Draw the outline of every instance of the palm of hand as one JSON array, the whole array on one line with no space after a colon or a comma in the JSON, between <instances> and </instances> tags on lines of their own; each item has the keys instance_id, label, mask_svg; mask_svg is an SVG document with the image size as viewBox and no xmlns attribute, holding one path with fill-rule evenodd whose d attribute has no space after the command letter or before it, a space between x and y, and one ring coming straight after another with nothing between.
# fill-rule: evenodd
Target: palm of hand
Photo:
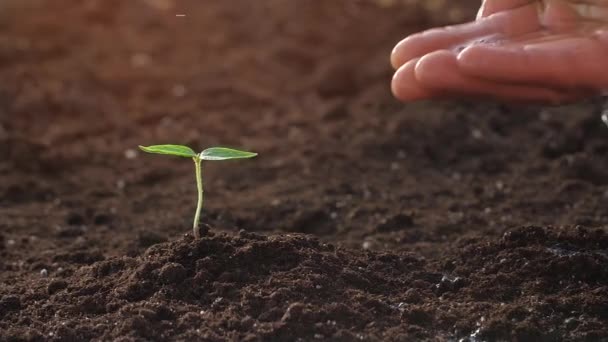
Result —
<instances>
[{"instance_id":1,"label":"palm of hand","mask_svg":"<svg viewBox=\"0 0 608 342\"><path fill-rule=\"evenodd\" d=\"M393 65L398 68L393 81L393 91L398 98L406 101L433 97L466 96L490 97L502 100L538 101L558 103L573 100L608 89L608 4L606 0L587 0L587 4L561 0L540 1L512 0L489 0L484 2L475 22L445 28L433 29L407 38L395 48L392 58Z\"/></svg>"}]
</instances>

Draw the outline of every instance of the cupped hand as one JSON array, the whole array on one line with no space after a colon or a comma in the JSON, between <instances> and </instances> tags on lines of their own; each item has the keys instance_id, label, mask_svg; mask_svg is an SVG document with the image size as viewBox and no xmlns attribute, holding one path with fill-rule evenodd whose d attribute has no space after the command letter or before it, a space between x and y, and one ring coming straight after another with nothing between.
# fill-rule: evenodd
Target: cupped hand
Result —
<instances>
[{"instance_id":1,"label":"cupped hand","mask_svg":"<svg viewBox=\"0 0 608 342\"><path fill-rule=\"evenodd\" d=\"M407 37L396 46L391 57L392 64L397 69L392 82L392 89L395 96L404 101L443 97L476 97L507 101L563 103L598 94L608 89L608 0L549 0L541 1L519 0L486 0L480 9L476 20L465 24L433 29Z\"/></svg>"}]
</instances>

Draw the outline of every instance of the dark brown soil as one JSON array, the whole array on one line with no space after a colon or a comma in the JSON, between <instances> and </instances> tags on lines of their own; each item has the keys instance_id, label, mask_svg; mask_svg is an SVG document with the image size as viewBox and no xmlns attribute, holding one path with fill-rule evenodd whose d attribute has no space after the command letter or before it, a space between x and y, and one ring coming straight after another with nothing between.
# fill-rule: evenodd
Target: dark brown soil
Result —
<instances>
[{"instance_id":1,"label":"dark brown soil","mask_svg":"<svg viewBox=\"0 0 608 342\"><path fill-rule=\"evenodd\" d=\"M406 5L381 0L204 0L7 0L0 2L0 341L147 341L192 340L481 341L608 341L608 129L599 121L600 102L595 100L559 108L508 106L493 103L431 102L403 105L391 98L388 86L391 75L387 57L394 43L412 31L472 16L477 0L446 5L434 13L427 1ZM200 148L213 145L241 147L261 153L255 160L205 164L206 200L203 221L213 229L197 242L189 234L196 196L191 161L137 153L137 144L181 143Z\"/></svg>"}]
</instances>

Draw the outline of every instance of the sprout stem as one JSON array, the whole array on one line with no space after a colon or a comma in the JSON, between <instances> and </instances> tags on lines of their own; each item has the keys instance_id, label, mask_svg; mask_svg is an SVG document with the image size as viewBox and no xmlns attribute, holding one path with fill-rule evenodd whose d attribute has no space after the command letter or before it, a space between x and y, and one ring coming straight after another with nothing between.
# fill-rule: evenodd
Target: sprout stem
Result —
<instances>
[{"instance_id":1,"label":"sprout stem","mask_svg":"<svg viewBox=\"0 0 608 342\"><path fill-rule=\"evenodd\" d=\"M201 160L198 155L193 158L195 165L196 179L198 194L198 201L195 214L193 226L193 232L196 239L200 238L200 229L199 225L200 215L203 203L203 185L202 181Z\"/></svg>"}]
</instances>

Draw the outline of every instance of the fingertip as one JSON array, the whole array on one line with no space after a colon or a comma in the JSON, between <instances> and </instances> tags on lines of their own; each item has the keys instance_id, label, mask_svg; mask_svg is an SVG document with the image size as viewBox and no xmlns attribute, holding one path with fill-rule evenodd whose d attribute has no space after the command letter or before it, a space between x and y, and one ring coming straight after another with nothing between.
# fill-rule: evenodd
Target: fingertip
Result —
<instances>
[{"instance_id":1,"label":"fingertip","mask_svg":"<svg viewBox=\"0 0 608 342\"><path fill-rule=\"evenodd\" d=\"M436 44L438 44L438 37L442 36L446 30L443 28L436 28L410 35L399 42L394 48L391 54L391 63L394 69L398 69L407 63L414 59L418 59L425 54L437 49Z\"/></svg>"},{"instance_id":2,"label":"fingertip","mask_svg":"<svg viewBox=\"0 0 608 342\"><path fill-rule=\"evenodd\" d=\"M415 67L415 71L416 79L424 86L431 89L443 83L443 79L450 76L455 70L456 63L454 54L447 50L439 50L424 56L418 61Z\"/></svg>"},{"instance_id":3,"label":"fingertip","mask_svg":"<svg viewBox=\"0 0 608 342\"><path fill-rule=\"evenodd\" d=\"M390 58L392 67L396 70L408 62L407 52L412 44L412 40L415 40L414 36L409 36L398 43L394 48L391 53L391 57Z\"/></svg>"},{"instance_id":4,"label":"fingertip","mask_svg":"<svg viewBox=\"0 0 608 342\"><path fill-rule=\"evenodd\" d=\"M415 69L418 59L415 59L406 63L397 70L394 75L391 84L391 89L394 96L401 101L408 102L425 99L431 96L430 92L422 87L416 78Z\"/></svg>"},{"instance_id":5,"label":"fingertip","mask_svg":"<svg viewBox=\"0 0 608 342\"><path fill-rule=\"evenodd\" d=\"M452 26L434 28L413 34L400 41L394 48L391 54L391 64L396 70L411 60L439 50L458 50L464 44L473 39L490 35L496 33L496 26L494 22L490 20L481 20Z\"/></svg>"},{"instance_id":6,"label":"fingertip","mask_svg":"<svg viewBox=\"0 0 608 342\"><path fill-rule=\"evenodd\" d=\"M456 57L456 60L459 66L465 69L470 68L474 68L479 65L479 62L484 59L482 58L483 53L482 49L478 46L469 46L461 51Z\"/></svg>"},{"instance_id":7,"label":"fingertip","mask_svg":"<svg viewBox=\"0 0 608 342\"><path fill-rule=\"evenodd\" d=\"M468 74L482 77L487 74L491 74L498 70L502 70L510 67L509 62L518 63L522 60L515 57L521 57L519 53L515 53L509 49L500 47L481 45L474 45L466 48L456 56L456 63L459 69Z\"/></svg>"}]
</instances>

